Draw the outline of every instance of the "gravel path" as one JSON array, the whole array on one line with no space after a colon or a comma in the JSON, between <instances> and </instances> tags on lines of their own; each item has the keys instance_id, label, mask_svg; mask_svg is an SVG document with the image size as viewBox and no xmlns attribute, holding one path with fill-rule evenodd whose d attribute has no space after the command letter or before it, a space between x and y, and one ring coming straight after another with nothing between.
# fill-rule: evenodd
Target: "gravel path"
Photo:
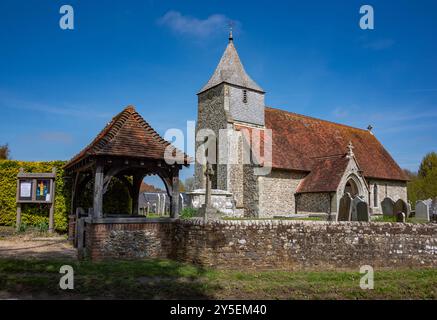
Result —
<instances>
[{"instance_id":1,"label":"gravel path","mask_svg":"<svg viewBox=\"0 0 437 320\"><path fill-rule=\"evenodd\" d=\"M76 249L67 241L65 237L59 236L38 236L33 234L21 235L14 234L5 236L0 237L0 258L39 259L76 259L77 257Z\"/></svg>"}]
</instances>

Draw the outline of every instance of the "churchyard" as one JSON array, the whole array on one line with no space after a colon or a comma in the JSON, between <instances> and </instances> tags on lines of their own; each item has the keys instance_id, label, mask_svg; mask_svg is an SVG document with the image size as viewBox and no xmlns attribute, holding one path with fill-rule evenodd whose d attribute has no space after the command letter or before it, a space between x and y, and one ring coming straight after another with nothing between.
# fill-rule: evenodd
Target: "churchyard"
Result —
<instances>
[{"instance_id":1,"label":"churchyard","mask_svg":"<svg viewBox=\"0 0 437 320\"><path fill-rule=\"evenodd\" d=\"M403 126L391 123L362 123L382 118L405 119L401 113L392 117L374 116L387 101L396 106L393 93L376 92L380 101L370 94L382 85L375 80L374 88L363 86L367 70L384 69L362 61L362 70L352 70L350 75L329 69L347 62L326 56L326 71L318 72L313 59L303 70L289 73L284 62L300 65L289 52L298 52L298 46L288 50L284 39L270 36L263 39L278 43L262 46L245 68L237 50L240 39L251 40L238 24L230 23L222 55L209 77L197 78L215 54L204 37L201 42L209 52L198 56L199 47L165 62L176 53L160 32L136 37L136 51L126 46L133 31L125 32L123 45L111 34L111 45L125 50L98 49L96 59L74 50L86 42L76 43L72 36L70 50L80 58L71 65L78 73L65 78L82 79L83 88L57 77L44 79L41 83L56 81L51 93L42 91L41 97L51 96L61 108L68 104L87 106L85 113L55 109L48 103L26 103L26 92L41 88L25 88L30 78L15 89L24 96L4 103L8 110L19 105L32 105L19 114L20 122L30 123L33 111L56 114L57 118L47 117L44 127L51 128L59 121L58 132L35 134L35 149L22 147L14 135L32 135L12 121L4 126L21 159L52 159L57 156L70 160L39 162L11 160L9 144L0 145L0 299L393 299L437 299L437 153L426 154L416 174L404 168L394 159L402 159L402 153L383 134ZM296 100L297 81L312 88L303 75L316 83L320 97L354 95L346 83L354 81L360 108L348 108L359 117L335 119L344 113L332 108L337 105L356 105L354 101L315 99ZM161 27L176 16L175 32L182 27L208 29L210 19L229 19L220 13L205 19L186 16L172 9L155 21ZM73 5L60 7L60 32L75 32ZM359 31L374 30L373 6L360 7ZM189 95L179 97L176 78L183 83L197 101L197 113L187 105ZM258 65L273 83L261 86L247 71L256 71ZM111 95L122 92L98 77L110 74L112 79L123 79L123 97ZM389 49L402 46L399 36L387 48L361 43L356 51ZM276 48L276 67L265 62L262 50ZM112 114L121 98L134 100L137 106L127 105ZM69 88L77 97L54 95L61 87ZM148 177L161 183L146 192L143 188ZM270 97L279 102L290 100L290 106L270 107ZM139 39L146 39L153 49L142 53ZM320 49L308 47L300 55L310 58ZM66 140L74 141L75 148L61 153ZM34 75L51 68L44 64L37 69L27 68ZM107 87L98 88L84 79L97 79ZM193 182L186 191L183 178L189 174ZM191 68L190 73L176 75L180 66ZM135 62L137 66L118 65L117 60ZM99 71L92 68L106 61L111 63ZM407 88L411 81L406 84L392 83L393 88ZM325 74L330 78L312 79L314 74ZM149 81L164 88L142 86ZM393 67L381 73L397 75ZM129 71L129 76L117 74L117 69ZM369 94L368 101L359 98L363 91ZM428 100L409 97L401 102ZM12 50L9 58L24 57ZM180 128L182 118L186 123L186 134ZM435 114L424 110L418 118ZM87 103L76 101L78 97L87 97ZM27 39L25 35L17 34L13 39ZM25 61L43 62L35 56ZM86 68L78 64L81 60L89 62ZM165 71L170 65L173 81ZM135 10L119 10L132 16ZM187 56L197 63L189 67ZM410 114L415 110L404 107L403 112ZM271 71L279 69L285 74L281 76ZM108 101L97 95L105 91ZM93 101L102 101L94 111ZM398 131L396 141L405 139ZM245 51L251 43L242 41ZM119 52L120 56L109 58L113 52ZM141 98L145 91L150 97L146 100ZM433 85L414 82L425 88ZM159 94L160 100L152 100L155 93ZM130 90L139 87L141 95ZM412 88L406 91L430 92ZM333 76L344 79L337 84ZM418 150L408 151L409 157ZM39 54L41 50L27 50Z\"/></svg>"},{"instance_id":2,"label":"churchyard","mask_svg":"<svg viewBox=\"0 0 437 320\"><path fill-rule=\"evenodd\" d=\"M416 243L429 239L422 235L412 242L405 242L401 237L409 236L416 237L420 234L413 231L415 225L432 226L436 202L431 200L419 201L413 210L401 202L387 198L382 201L383 215L372 216L369 222L359 220L359 201L351 201L349 206L340 205L340 211L345 210L346 221L341 222L319 214L293 214L268 218L250 218L224 217L221 224L204 231L216 237L222 234L227 241L225 245L218 237L208 240L214 253L206 260L199 260L195 263L185 261L180 254L168 259L157 253L150 256L136 255L144 250L156 253L152 246L137 247L144 239L131 237L132 242L125 242L126 238L115 238L123 251L130 245L140 250L129 249L130 256L122 255L103 260L86 258L78 260L77 250L63 230L49 234L48 224L23 224L19 230L13 227L0 227L0 299L220 299L437 299L437 271L430 260L420 262L411 267L401 261L409 256L417 254ZM358 265L365 264L354 255L359 253L358 242L346 235L364 232L363 238L386 234L387 230L393 233L385 245L381 242L364 242L368 249L376 251L367 257L382 256L387 262L374 260L374 289L364 291L359 284L363 276ZM196 233L201 224L192 224L198 214L197 210L186 210L181 212L181 220L188 224L173 225L186 236L187 246L195 245ZM291 231L298 243L306 253L302 256L286 241L278 244L294 252L290 259L278 246L276 238L282 239L282 229ZM61 290L59 284L62 274L59 269L64 265L72 266L74 273L74 290ZM305 248L315 236L317 242L328 242L328 246L314 252ZM340 264L335 265L319 259L322 251L338 253L328 259L340 259ZM256 225L257 232L267 243L257 252L258 241L256 236L246 231ZM410 251L384 257L384 248L393 248L397 251L400 244ZM165 222L169 217L151 213L147 219ZM406 223L400 222L394 212L407 212ZM253 258L246 261L246 270L239 270L240 259L245 256ZM320 230L334 230L337 224L339 229L322 239ZM296 268L290 268L274 259L275 254ZM338 243L342 243L355 252L340 252ZM428 256L436 251L429 246L424 248ZM328 239L336 234L342 236L330 244ZM158 233L148 233L149 239L159 239ZM310 261L310 265L301 262L296 264L300 257ZM222 255L227 257L225 262L213 258ZM184 255L195 257L194 251L186 251ZM28 215L26 207L23 218L28 222ZM305 230L305 235L298 235L301 228ZM391 264L400 262L399 267L393 268ZM355 229L363 223L369 227ZM356 260L357 264L351 265L347 262ZM424 233L435 232L428 228ZM380 233L378 225L384 226ZM384 246L382 251L377 251L380 246ZM223 228L218 234L216 228ZM202 248L194 246L196 251ZM394 236L399 231L400 237Z\"/></svg>"}]
</instances>

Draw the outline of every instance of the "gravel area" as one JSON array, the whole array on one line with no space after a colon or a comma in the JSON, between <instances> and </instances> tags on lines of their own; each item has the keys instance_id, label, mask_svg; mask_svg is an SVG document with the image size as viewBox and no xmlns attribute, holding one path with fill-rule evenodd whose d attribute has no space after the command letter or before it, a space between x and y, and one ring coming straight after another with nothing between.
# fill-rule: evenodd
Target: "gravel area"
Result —
<instances>
[{"instance_id":1,"label":"gravel area","mask_svg":"<svg viewBox=\"0 0 437 320\"><path fill-rule=\"evenodd\" d=\"M0 258L35 259L76 259L77 257L76 249L67 240L65 236L57 235L51 235L43 233L33 232L19 233L15 233L12 228L1 227L0 232Z\"/></svg>"}]
</instances>

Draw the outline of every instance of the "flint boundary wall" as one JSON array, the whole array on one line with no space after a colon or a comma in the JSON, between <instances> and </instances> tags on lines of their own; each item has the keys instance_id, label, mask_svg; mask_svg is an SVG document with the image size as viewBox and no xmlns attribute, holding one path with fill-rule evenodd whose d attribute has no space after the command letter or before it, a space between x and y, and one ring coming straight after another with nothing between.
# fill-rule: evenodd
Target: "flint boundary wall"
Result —
<instances>
[{"instance_id":1,"label":"flint boundary wall","mask_svg":"<svg viewBox=\"0 0 437 320\"><path fill-rule=\"evenodd\" d=\"M114 219L105 221L87 222L85 226L85 256L93 260L116 259L164 258L193 263L204 266L233 269L287 269L291 270L338 269L358 268L363 265L370 265L374 267L437 267L437 223L421 224L370 222L343 222L267 220L217 221L205 222L198 220L174 220L130 222L121 222Z\"/></svg>"}]
</instances>

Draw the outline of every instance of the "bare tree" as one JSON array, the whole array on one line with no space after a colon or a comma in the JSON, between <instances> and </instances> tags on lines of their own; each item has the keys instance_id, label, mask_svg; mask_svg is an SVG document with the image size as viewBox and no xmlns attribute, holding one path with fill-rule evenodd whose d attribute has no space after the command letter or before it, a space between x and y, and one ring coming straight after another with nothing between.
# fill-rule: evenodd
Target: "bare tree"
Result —
<instances>
[{"instance_id":1,"label":"bare tree","mask_svg":"<svg viewBox=\"0 0 437 320\"><path fill-rule=\"evenodd\" d=\"M194 182L194 177L190 177L185 180L185 188L186 192L192 191L194 190L195 180Z\"/></svg>"},{"instance_id":2,"label":"bare tree","mask_svg":"<svg viewBox=\"0 0 437 320\"><path fill-rule=\"evenodd\" d=\"M10 158L10 150L8 144L5 144L0 146L0 160L6 160Z\"/></svg>"}]
</instances>

